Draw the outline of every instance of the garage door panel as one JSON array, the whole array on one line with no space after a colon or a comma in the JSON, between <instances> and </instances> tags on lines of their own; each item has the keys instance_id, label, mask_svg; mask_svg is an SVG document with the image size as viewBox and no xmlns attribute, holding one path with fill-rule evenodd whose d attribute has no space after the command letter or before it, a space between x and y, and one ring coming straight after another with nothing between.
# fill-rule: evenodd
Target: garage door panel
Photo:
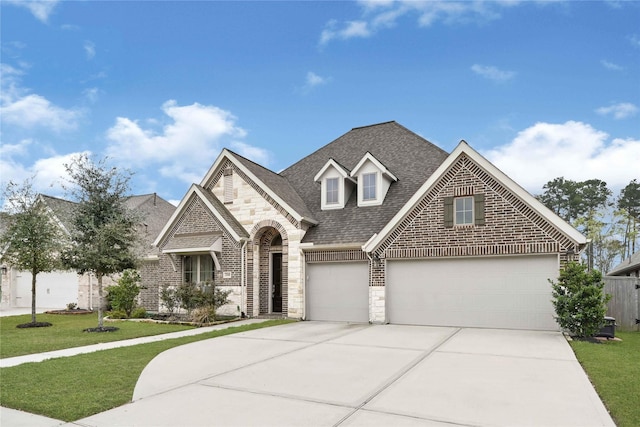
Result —
<instances>
[{"instance_id":1,"label":"garage door panel","mask_svg":"<svg viewBox=\"0 0 640 427\"><path fill-rule=\"evenodd\" d=\"M389 260L387 270L387 312L390 323L501 328L556 330L551 295L551 287L547 279L557 277L558 264L556 256L525 256L517 257L422 260Z\"/></svg>"},{"instance_id":2,"label":"garage door panel","mask_svg":"<svg viewBox=\"0 0 640 427\"><path fill-rule=\"evenodd\" d=\"M306 268L306 319L313 320L343 321L352 322L368 322L369 318L368 271L368 264L364 262L351 263L346 262L342 263L326 263L308 264Z\"/></svg>"}]
</instances>

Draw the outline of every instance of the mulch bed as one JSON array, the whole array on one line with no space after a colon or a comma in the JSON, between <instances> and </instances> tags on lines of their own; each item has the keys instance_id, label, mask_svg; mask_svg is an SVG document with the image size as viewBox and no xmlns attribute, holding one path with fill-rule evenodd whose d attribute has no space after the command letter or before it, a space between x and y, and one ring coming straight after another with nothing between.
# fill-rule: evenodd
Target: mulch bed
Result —
<instances>
[{"instance_id":1,"label":"mulch bed","mask_svg":"<svg viewBox=\"0 0 640 427\"><path fill-rule=\"evenodd\" d=\"M15 327L20 328L33 328L44 327L48 327L52 326L52 324L48 322L28 322L30 323L19 324Z\"/></svg>"},{"instance_id":2,"label":"mulch bed","mask_svg":"<svg viewBox=\"0 0 640 427\"><path fill-rule=\"evenodd\" d=\"M44 313L49 314L62 314L66 315L83 314L90 314L94 312L92 310L82 309L74 309L70 310L66 309L61 309L63 310L53 310L47 311Z\"/></svg>"}]
</instances>

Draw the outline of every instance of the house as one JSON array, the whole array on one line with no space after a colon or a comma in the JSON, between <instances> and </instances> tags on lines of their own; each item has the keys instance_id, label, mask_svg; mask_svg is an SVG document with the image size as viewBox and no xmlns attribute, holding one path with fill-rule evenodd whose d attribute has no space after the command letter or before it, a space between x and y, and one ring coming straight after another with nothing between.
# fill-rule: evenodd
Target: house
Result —
<instances>
[{"instance_id":1,"label":"house","mask_svg":"<svg viewBox=\"0 0 640 427\"><path fill-rule=\"evenodd\" d=\"M640 251L633 253L629 258L624 260L609 272L608 271L607 276L623 276L640 277Z\"/></svg>"},{"instance_id":2,"label":"house","mask_svg":"<svg viewBox=\"0 0 640 427\"><path fill-rule=\"evenodd\" d=\"M159 252L153 243L159 232L175 210L175 206L155 194L130 196L126 198L125 205L142 218L142 223L137 227L141 245L136 250L139 256L139 270L144 288L139 298L141 305L150 310L157 310ZM73 271L55 271L47 273L39 273L37 279L37 302L39 307L54 308L63 308L71 302L82 308L97 308L98 298L97 279L91 274L78 275ZM2 265L2 307L31 307L31 273L17 270L8 265ZM41 194L38 199L46 205L52 219L67 235L72 227L72 220L76 203L66 200ZM103 283L106 288L115 281L106 277Z\"/></svg>"},{"instance_id":3,"label":"house","mask_svg":"<svg viewBox=\"0 0 640 427\"><path fill-rule=\"evenodd\" d=\"M225 312L255 316L279 314L296 319L556 330L549 280L557 277L561 263L578 257L586 244L586 238L540 203L463 141L449 154L394 121L355 128L277 174L225 148L199 183L193 183L155 242L161 252L159 263L162 283L175 286L183 282L211 281L231 292L232 303L224 307Z\"/></svg>"}]
</instances>

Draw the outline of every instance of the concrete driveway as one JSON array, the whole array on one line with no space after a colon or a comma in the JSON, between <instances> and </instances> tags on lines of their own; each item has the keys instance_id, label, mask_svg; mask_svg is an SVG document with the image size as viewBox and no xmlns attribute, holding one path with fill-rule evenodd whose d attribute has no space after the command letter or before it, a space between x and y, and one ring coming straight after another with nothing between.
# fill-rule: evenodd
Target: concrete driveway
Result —
<instances>
[{"instance_id":1,"label":"concrete driveway","mask_svg":"<svg viewBox=\"0 0 640 427\"><path fill-rule=\"evenodd\" d=\"M146 367L137 384L133 403L77 421L81 426L289 426L453 426L610 426L614 424L561 333L546 332L383 325L361 325L319 322L299 322L185 345L162 353Z\"/></svg>"}]
</instances>

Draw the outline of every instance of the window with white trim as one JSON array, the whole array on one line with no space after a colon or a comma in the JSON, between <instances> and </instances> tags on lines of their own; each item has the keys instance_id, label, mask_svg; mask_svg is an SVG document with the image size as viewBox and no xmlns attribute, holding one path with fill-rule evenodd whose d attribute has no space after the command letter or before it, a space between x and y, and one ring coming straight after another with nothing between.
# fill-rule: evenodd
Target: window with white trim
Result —
<instances>
[{"instance_id":1,"label":"window with white trim","mask_svg":"<svg viewBox=\"0 0 640 427\"><path fill-rule=\"evenodd\" d=\"M472 195L468 197L460 197L454 199L454 211L455 225L470 225L474 224L474 199Z\"/></svg>"},{"instance_id":2,"label":"window with white trim","mask_svg":"<svg viewBox=\"0 0 640 427\"><path fill-rule=\"evenodd\" d=\"M335 177L336 178L327 178L326 181L326 201L325 201L327 205L331 204L335 204L339 203L339 178Z\"/></svg>"},{"instance_id":3,"label":"window with white trim","mask_svg":"<svg viewBox=\"0 0 640 427\"><path fill-rule=\"evenodd\" d=\"M214 263L210 254L203 254L201 255L188 255L183 257L183 279L184 283L193 283L214 282Z\"/></svg>"},{"instance_id":4,"label":"window with white trim","mask_svg":"<svg viewBox=\"0 0 640 427\"><path fill-rule=\"evenodd\" d=\"M362 175L362 181L363 185L362 192L362 201L369 201L376 200L377 196L376 188L377 184L377 173L367 173Z\"/></svg>"}]
</instances>

